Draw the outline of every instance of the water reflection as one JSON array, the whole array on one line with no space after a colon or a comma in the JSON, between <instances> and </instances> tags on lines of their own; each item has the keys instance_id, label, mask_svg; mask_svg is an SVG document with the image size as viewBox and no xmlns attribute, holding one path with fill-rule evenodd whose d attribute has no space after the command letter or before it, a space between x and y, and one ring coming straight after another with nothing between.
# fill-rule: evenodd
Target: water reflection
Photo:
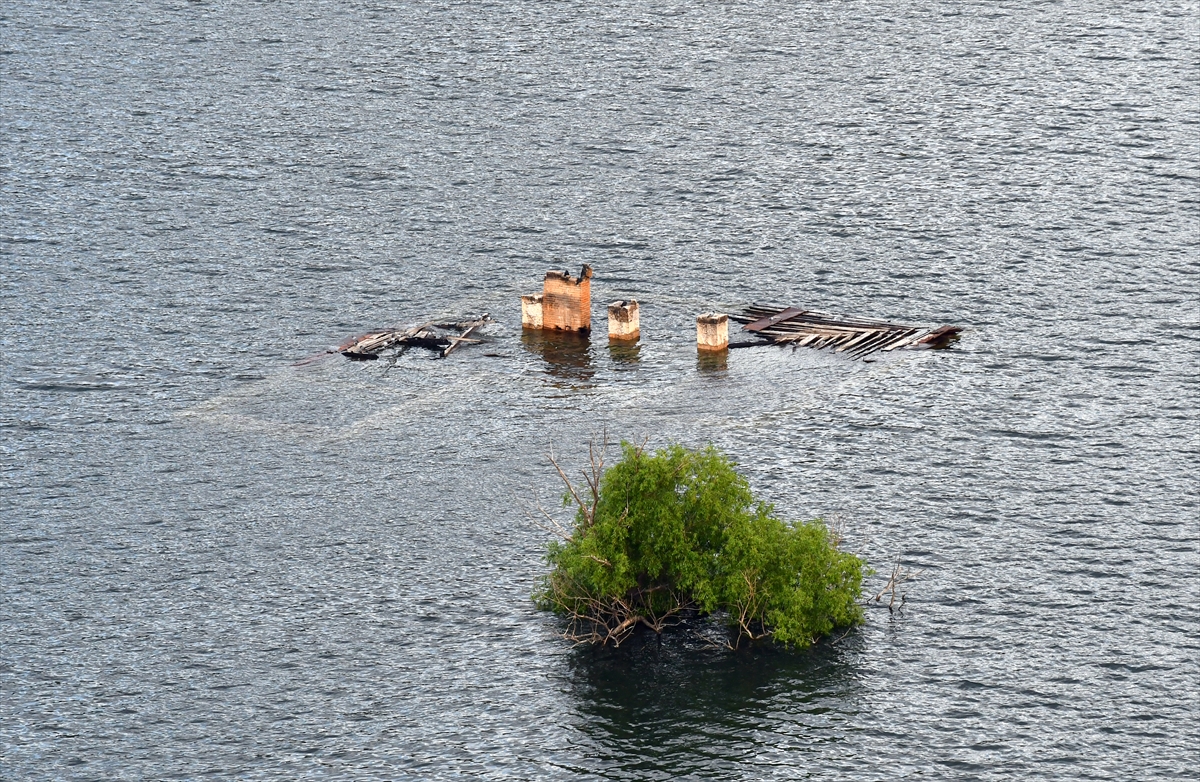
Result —
<instances>
[{"instance_id":1,"label":"water reflection","mask_svg":"<svg viewBox=\"0 0 1200 782\"><path fill-rule=\"evenodd\" d=\"M717 768L741 769L779 746L780 734L787 734L787 754L799 762L819 745L840 740L845 716L839 713L858 685L848 649L826 644L795 654L767 651L738 653L710 650L675 639L658 643L651 633L649 637L621 650L579 650L571 659L571 679L581 730L591 739L605 778L671 779L692 775L710 776ZM791 757L776 757L769 762L789 764Z\"/></svg>"},{"instance_id":2,"label":"water reflection","mask_svg":"<svg viewBox=\"0 0 1200 782\"><path fill-rule=\"evenodd\" d=\"M726 372L728 368L728 350L715 351L701 350L697 350L697 369L702 374L718 374Z\"/></svg>"},{"instance_id":3,"label":"water reflection","mask_svg":"<svg viewBox=\"0 0 1200 782\"><path fill-rule=\"evenodd\" d=\"M610 356L617 369L632 368L640 363L641 345L639 341L625 341L609 340L608 347Z\"/></svg>"},{"instance_id":4,"label":"water reflection","mask_svg":"<svg viewBox=\"0 0 1200 782\"><path fill-rule=\"evenodd\" d=\"M556 387L587 388L594 386L595 369L592 362L590 338L586 335L574 332L535 330L526 329L522 331L521 342L523 347L543 359L548 374L553 378L552 382Z\"/></svg>"}]
</instances>

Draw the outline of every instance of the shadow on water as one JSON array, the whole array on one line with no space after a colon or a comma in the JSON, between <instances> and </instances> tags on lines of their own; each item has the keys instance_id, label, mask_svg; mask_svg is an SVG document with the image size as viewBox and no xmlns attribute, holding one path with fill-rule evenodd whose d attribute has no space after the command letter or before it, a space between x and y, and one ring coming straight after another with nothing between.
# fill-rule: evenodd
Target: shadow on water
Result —
<instances>
[{"instance_id":1,"label":"shadow on water","mask_svg":"<svg viewBox=\"0 0 1200 782\"><path fill-rule=\"evenodd\" d=\"M808 650L790 653L773 650L732 652L716 650L676 637L660 641L650 632L618 650L581 648L570 657L570 678L581 730L591 741L596 768L605 778L673 779L694 774L709 775L718 767L738 768L762 754L765 745L778 745L782 733L799 763L809 753L840 738L845 727L844 710L859 685L851 648L822 642Z\"/></svg>"},{"instance_id":2,"label":"shadow on water","mask_svg":"<svg viewBox=\"0 0 1200 782\"><path fill-rule=\"evenodd\" d=\"M588 335L570 332L535 330L523 330L521 337L522 347L543 359L546 369L556 387L587 388L594 386L595 369L592 362L590 339Z\"/></svg>"}]
</instances>

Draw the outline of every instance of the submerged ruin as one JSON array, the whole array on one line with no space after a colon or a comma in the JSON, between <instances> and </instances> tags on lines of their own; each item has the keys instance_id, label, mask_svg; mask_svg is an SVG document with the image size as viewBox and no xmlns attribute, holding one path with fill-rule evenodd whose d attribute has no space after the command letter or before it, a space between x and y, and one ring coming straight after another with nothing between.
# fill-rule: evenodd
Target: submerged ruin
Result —
<instances>
[{"instance_id":1,"label":"submerged ruin","mask_svg":"<svg viewBox=\"0 0 1200 782\"><path fill-rule=\"evenodd\" d=\"M898 324L880 320L838 315L806 309L765 304L751 304L742 313L731 316L734 320L743 324L743 331L755 338L734 343L731 347L749 347L766 344L785 345L818 349L830 348L835 352L853 358L861 358L876 352L889 352L900 349L944 348L955 342L963 329L946 325L934 328Z\"/></svg>"},{"instance_id":2,"label":"submerged ruin","mask_svg":"<svg viewBox=\"0 0 1200 782\"><path fill-rule=\"evenodd\" d=\"M697 347L699 351L707 351L712 352L725 350L729 347L728 326L729 316L723 313L711 312L697 316Z\"/></svg>"},{"instance_id":3,"label":"submerged ruin","mask_svg":"<svg viewBox=\"0 0 1200 782\"><path fill-rule=\"evenodd\" d=\"M471 339L470 335L491 320L486 312L478 317L457 321L428 322L406 329L394 328L372 332L349 338L329 352L338 352L352 360L376 360L385 350L394 349L398 357L414 346L435 352L442 359L464 344L477 343L479 339Z\"/></svg>"},{"instance_id":4,"label":"submerged ruin","mask_svg":"<svg viewBox=\"0 0 1200 782\"><path fill-rule=\"evenodd\" d=\"M542 293L522 296L522 328L577 332L584 334L591 333L591 313L590 282L593 275L592 267L585 264L577 278L565 270L552 270L545 273Z\"/></svg>"},{"instance_id":5,"label":"submerged ruin","mask_svg":"<svg viewBox=\"0 0 1200 782\"><path fill-rule=\"evenodd\" d=\"M959 338L962 328L955 326L923 327L772 304L752 304L736 315L710 311L696 318L696 342L702 368L725 368L724 356L728 349L772 344L830 350L850 358L862 358L877 352L947 347ZM564 270L552 270L545 273L542 292L521 296L522 343L547 347L558 342L534 339L538 335L569 337L586 345L591 331L591 292L592 266L584 264L578 277ZM482 341L470 336L491 320L487 314L457 321L429 321L413 327L385 329L353 337L326 352L337 352L353 360L373 360L386 350L394 350L393 360L411 347L425 348L445 357L461 346ZM615 301L607 305L609 343L624 360L640 340L640 306L634 299ZM731 343L729 333L729 320L742 324L743 337Z\"/></svg>"},{"instance_id":6,"label":"submerged ruin","mask_svg":"<svg viewBox=\"0 0 1200 782\"><path fill-rule=\"evenodd\" d=\"M640 336L640 310L637 300L620 300L610 303L607 308L608 314L608 332L610 341L623 342L629 342L638 340Z\"/></svg>"}]
</instances>

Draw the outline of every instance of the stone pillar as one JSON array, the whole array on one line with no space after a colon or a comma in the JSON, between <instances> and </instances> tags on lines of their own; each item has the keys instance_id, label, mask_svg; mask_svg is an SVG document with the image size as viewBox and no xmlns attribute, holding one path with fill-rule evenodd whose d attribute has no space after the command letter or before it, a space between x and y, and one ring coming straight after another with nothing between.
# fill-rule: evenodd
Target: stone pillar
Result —
<instances>
[{"instance_id":1,"label":"stone pillar","mask_svg":"<svg viewBox=\"0 0 1200 782\"><path fill-rule=\"evenodd\" d=\"M521 297L522 314L522 328L529 329L539 330L543 328L543 294L540 293L536 294L525 295Z\"/></svg>"},{"instance_id":2,"label":"stone pillar","mask_svg":"<svg viewBox=\"0 0 1200 782\"><path fill-rule=\"evenodd\" d=\"M608 328L610 340L625 341L636 341L640 335L640 320L638 303L634 300L613 302L608 305Z\"/></svg>"},{"instance_id":3,"label":"stone pillar","mask_svg":"<svg viewBox=\"0 0 1200 782\"><path fill-rule=\"evenodd\" d=\"M544 329L581 332L586 333L590 332L590 280L592 276L592 268L585 264L578 278L570 276L567 271L549 271L545 275L542 308Z\"/></svg>"},{"instance_id":4,"label":"stone pillar","mask_svg":"<svg viewBox=\"0 0 1200 782\"><path fill-rule=\"evenodd\" d=\"M705 351L725 351L728 347L728 315L721 313L705 313L697 317L697 342L698 350Z\"/></svg>"}]
</instances>

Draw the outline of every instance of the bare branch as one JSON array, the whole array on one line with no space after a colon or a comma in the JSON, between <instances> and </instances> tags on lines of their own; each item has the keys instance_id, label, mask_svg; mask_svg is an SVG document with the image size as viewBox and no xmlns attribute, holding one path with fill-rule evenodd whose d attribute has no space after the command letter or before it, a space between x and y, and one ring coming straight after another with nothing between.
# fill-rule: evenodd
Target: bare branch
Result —
<instances>
[{"instance_id":1,"label":"bare branch","mask_svg":"<svg viewBox=\"0 0 1200 782\"><path fill-rule=\"evenodd\" d=\"M514 503L521 507L525 515L534 526L567 542L571 541L572 535L571 531L562 526L557 519L545 509L534 491L534 506L547 523L540 521L526 504L514 495Z\"/></svg>"},{"instance_id":2,"label":"bare branch","mask_svg":"<svg viewBox=\"0 0 1200 782\"><path fill-rule=\"evenodd\" d=\"M548 456L549 460L554 467L578 506L584 513L590 526L591 517L588 508L564 471L555 459L552 451Z\"/></svg>"},{"instance_id":3,"label":"bare branch","mask_svg":"<svg viewBox=\"0 0 1200 782\"><path fill-rule=\"evenodd\" d=\"M884 588L872 599L876 602L880 602L882 597L886 594L890 595L888 606L890 611L894 608L900 585L914 578L924 570L907 571L902 568L898 558L893 567L888 581ZM900 600L903 605L905 598L904 593L899 593Z\"/></svg>"}]
</instances>

